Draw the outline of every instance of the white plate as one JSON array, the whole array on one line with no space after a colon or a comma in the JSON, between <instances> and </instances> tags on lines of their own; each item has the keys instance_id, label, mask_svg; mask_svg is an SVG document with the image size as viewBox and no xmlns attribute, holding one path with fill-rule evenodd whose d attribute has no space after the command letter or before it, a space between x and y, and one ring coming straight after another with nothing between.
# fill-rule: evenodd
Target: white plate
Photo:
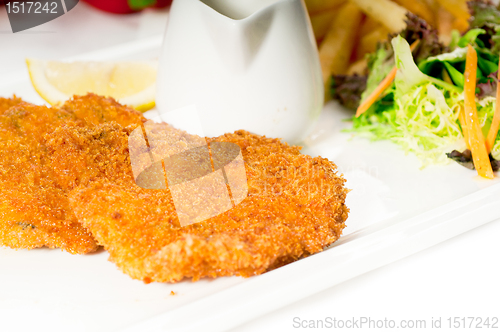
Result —
<instances>
[{"instance_id":1,"label":"white plate","mask_svg":"<svg viewBox=\"0 0 500 332\"><path fill-rule=\"evenodd\" d=\"M30 251L0 248L0 315L23 326L42 328L50 327L50 331L187 331L223 331L349 279L417 252L500 217L500 185L498 179L490 181L480 179L472 172L456 164L420 169L420 162L412 155L405 156L396 146L388 142L369 142L340 132L350 124L342 121L350 114L331 102L325 108L314 136L307 144L303 152L325 157L335 162L347 180L347 186L353 190L348 196L347 204L351 210L344 236L328 250L257 277L246 279L234 277L173 284L144 284L121 273L114 264L107 261L108 255L105 251L83 256L74 256L58 250L39 249ZM158 57L162 40L160 36L77 57L69 60L111 60L150 59ZM0 96L15 94L30 102L44 103L32 88L27 71L0 78ZM15 326L4 326L4 330L14 330Z\"/></svg>"}]
</instances>

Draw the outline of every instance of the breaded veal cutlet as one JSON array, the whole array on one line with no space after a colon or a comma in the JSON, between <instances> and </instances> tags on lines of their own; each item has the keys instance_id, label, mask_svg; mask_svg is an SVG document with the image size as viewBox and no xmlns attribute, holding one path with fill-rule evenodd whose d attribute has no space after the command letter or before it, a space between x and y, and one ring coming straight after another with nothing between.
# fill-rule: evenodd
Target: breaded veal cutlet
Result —
<instances>
[{"instance_id":1,"label":"breaded veal cutlet","mask_svg":"<svg viewBox=\"0 0 500 332\"><path fill-rule=\"evenodd\" d=\"M43 108L27 104L19 104L0 117L0 151L10 155L0 163L0 193L3 204L0 208L0 243L17 248L31 248L40 246L59 247L73 253L86 253L101 245L110 252L110 260L131 277L146 282L177 282L184 279L238 275L246 277L259 274L321 251L340 237L348 215L345 199L348 191L344 186L345 180L337 172L335 164L321 157L314 158L300 153L300 148L269 138L241 131L206 140L173 128L167 124L145 125L143 117L109 99L90 95L76 98L59 108ZM151 157L181 152L188 146L208 141L211 147L227 142L238 146L243 157L248 193L232 209L202 221L185 226L181 226L172 194L174 187L163 189L143 189L136 184L129 151L136 148L132 134L140 123L152 137L159 136L164 144L148 145L142 153ZM192 193L187 192L176 199L193 203ZM186 168L181 157L173 167ZM212 198L195 204L211 204ZM209 180L205 185L211 190ZM10 144L5 138L12 137Z\"/></svg>"},{"instance_id":2,"label":"breaded veal cutlet","mask_svg":"<svg viewBox=\"0 0 500 332\"><path fill-rule=\"evenodd\" d=\"M81 254L94 251L98 247L93 237L76 219L69 206L68 192L78 185L102 174L93 174L94 167L91 162L74 165L67 161L62 162L58 159L52 157L53 143L46 140L63 127L68 126L75 128L91 128L101 124L111 124L123 131L124 126L138 126L144 120L140 113L120 105L113 100L91 95L82 97L75 97L60 108L56 107L51 108L24 103L17 98L0 100L0 185L0 244L18 249L30 249L39 247L60 248L74 254ZM85 171L80 173L74 171L74 167ZM63 176L66 174L71 175L72 181Z\"/></svg>"},{"instance_id":3,"label":"breaded veal cutlet","mask_svg":"<svg viewBox=\"0 0 500 332\"><path fill-rule=\"evenodd\" d=\"M23 102L22 99L15 96L11 97L13 98L6 98L0 97L0 115L1 115L6 111L12 107Z\"/></svg>"},{"instance_id":4,"label":"breaded veal cutlet","mask_svg":"<svg viewBox=\"0 0 500 332\"><path fill-rule=\"evenodd\" d=\"M130 172L119 181L109 181L103 177L87 186L77 188L70 193L70 204L77 218L110 253L110 260L131 277L146 282L177 282L185 278L196 280L200 278L237 275L247 277L259 274L321 251L340 237L348 215L345 199L348 191L344 186L345 181L336 171L336 166L327 159L300 154L300 148L281 143L279 139L272 139L242 131L210 139L211 142L230 142L239 145L243 156L248 184L248 196L238 205L226 212L201 222L181 227L170 190L143 189L135 185ZM86 138L79 138L80 145L88 145L85 140L92 140L92 136L83 134ZM189 136L179 134L179 140L189 146ZM177 131L163 123L164 131ZM108 152L95 150L96 155ZM189 200L190 193L186 193L185 199ZM121 145L128 144L124 139Z\"/></svg>"}]
</instances>

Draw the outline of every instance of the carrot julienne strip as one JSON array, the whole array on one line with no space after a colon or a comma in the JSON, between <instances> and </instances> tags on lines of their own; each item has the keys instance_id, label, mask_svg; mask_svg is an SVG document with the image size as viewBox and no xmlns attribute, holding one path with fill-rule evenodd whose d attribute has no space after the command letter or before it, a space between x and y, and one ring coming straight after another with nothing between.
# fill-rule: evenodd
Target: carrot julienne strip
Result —
<instances>
[{"instance_id":1,"label":"carrot julienne strip","mask_svg":"<svg viewBox=\"0 0 500 332\"><path fill-rule=\"evenodd\" d=\"M366 99L362 104L360 104L356 111L356 117L358 117L364 113L376 102L378 98L390 85L394 80L396 76L398 68L394 66L389 73L380 83L377 87ZM417 40L411 45L410 49L413 51L416 48L420 41L421 40Z\"/></svg>"},{"instance_id":2,"label":"carrot julienne strip","mask_svg":"<svg viewBox=\"0 0 500 332\"><path fill-rule=\"evenodd\" d=\"M484 137L482 133L478 118L475 97L477 66L477 54L474 48L469 45L468 47L466 59L466 69L464 75L465 80L464 89L465 119L467 130L469 137L472 156L474 165L480 176L490 179L494 179L494 176L486 147Z\"/></svg>"},{"instance_id":3,"label":"carrot julienne strip","mask_svg":"<svg viewBox=\"0 0 500 332\"><path fill-rule=\"evenodd\" d=\"M370 95L358 108L356 112L356 117L358 117L368 110L377 100L380 95L388 88L395 78L397 73L397 67L393 67L389 73L382 81L377 87Z\"/></svg>"},{"instance_id":4,"label":"carrot julienne strip","mask_svg":"<svg viewBox=\"0 0 500 332\"><path fill-rule=\"evenodd\" d=\"M470 143L470 137L466 123L465 116L465 109L462 107L460 107L459 113L459 117L458 117L463 134L465 142L467 149L471 150Z\"/></svg>"},{"instance_id":5,"label":"carrot julienne strip","mask_svg":"<svg viewBox=\"0 0 500 332\"><path fill-rule=\"evenodd\" d=\"M490 153L493 148L498 132L500 125L500 69L498 72L497 83L496 100L496 104L495 111L492 122L486 141L487 152Z\"/></svg>"}]
</instances>

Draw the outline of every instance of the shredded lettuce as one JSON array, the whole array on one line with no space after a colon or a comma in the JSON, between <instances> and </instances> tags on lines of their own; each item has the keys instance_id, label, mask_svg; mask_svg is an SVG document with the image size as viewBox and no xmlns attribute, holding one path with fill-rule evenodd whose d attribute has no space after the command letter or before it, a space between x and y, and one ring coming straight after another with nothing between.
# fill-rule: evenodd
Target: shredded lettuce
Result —
<instances>
[{"instance_id":1,"label":"shredded lettuce","mask_svg":"<svg viewBox=\"0 0 500 332\"><path fill-rule=\"evenodd\" d=\"M390 71L394 66L394 61L392 58L392 51L388 50L381 45L374 54L370 56L369 62L369 66L370 74L368 78L366 88L361 97L362 102L374 91L382 80L387 76Z\"/></svg>"},{"instance_id":2,"label":"shredded lettuce","mask_svg":"<svg viewBox=\"0 0 500 332\"><path fill-rule=\"evenodd\" d=\"M458 121L459 108L458 102L462 100L461 88L426 75L419 70L413 59L408 42L399 36L392 40L398 73L393 88L387 94L395 94L392 102L383 98L371 107L365 114L353 119L353 131L372 140L389 140L400 145L406 153L411 152L415 154L421 159L424 166L430 164L448 164L449 160L445 153L449 151L451 147L457 147L463 144L463 137Z\"/></svg>"},{"instance_id":3,"label":"shredded lettuce","mask_svg":"<svg viewBox=\"0 0 500 332\"><path fill-rule=\"evenodd\" d=\"M389 140L401 146L406 153L411 152L417 155L424 166L431 164L446 164L450 161L444 154L454 147L459 147L464 140L459 126L457 122L459 109L457 105L460 95L454 92L452 97L445 98L443 91L431 83L424 83L414 88L409 92L397 99L392 108L380 113L367 112L354 120L353 130L363 136L375 140Z\"/></svg>"}]
</instances>

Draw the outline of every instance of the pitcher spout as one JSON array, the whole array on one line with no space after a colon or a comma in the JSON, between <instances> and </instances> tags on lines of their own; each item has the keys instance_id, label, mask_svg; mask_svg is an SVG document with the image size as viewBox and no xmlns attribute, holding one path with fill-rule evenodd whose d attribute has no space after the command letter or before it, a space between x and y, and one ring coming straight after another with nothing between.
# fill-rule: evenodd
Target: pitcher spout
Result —
<instances>
[{"instance_id":1,"label":"pitcher spout","mask_svg":"<svg viewBox=\"0 0 500 332\"><path fill-rule=\"evenodd\" d=\"M212 10L211 14L204 15L204 19L209 33L220 59L231 72L241 74L245 73L252 64L257 56L262 45L269 35L275 14L275 8L274 4L281 1L271 0L241 0L237 1L231 0L200 0Z\"/></svg>"},{"instance_id":2,"label":"pitcher spout","mask_svg":"<svg viewBox=\"0 0 500 332\"><path fill-rule=\"evenodd\" d=\"M265 10L274 5L280 2L283 2L283 0L218 0L194 0L200 2L204 4L208 7L216 11L220 14L234 20L243 20L249 18L253 15Z\"/></svg>"}]
</instances>

